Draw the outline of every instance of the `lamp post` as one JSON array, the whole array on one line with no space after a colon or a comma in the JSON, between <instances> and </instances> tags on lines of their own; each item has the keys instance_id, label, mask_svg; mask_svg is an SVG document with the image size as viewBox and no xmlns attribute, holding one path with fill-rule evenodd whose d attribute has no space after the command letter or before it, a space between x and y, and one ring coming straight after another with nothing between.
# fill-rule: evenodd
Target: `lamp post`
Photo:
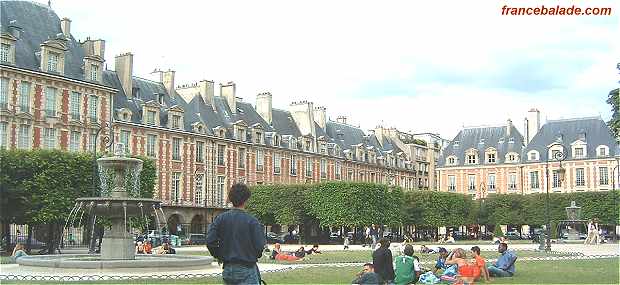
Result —
<instances>
[{"instance_id":1,"label":"lamp post","mask_svg":"<svg viewBox=\"0 0 620 285\"><path fill-rule=\"evenodd\" d=\"M614 193L614 209L617 209L617 196L619 196L615 193L616 187L615 187L617 182L620 181L620 156L617 156L616 161L616 165L612 170L612 189ZM613 241L617 241L617 223L618 217L614 215L613 230ZM616 171L618 171L618 172L617 176L615 175Z\"/></svg>"},{"instance_id":2,"label":"lamp post","mask_svg":"<svg viewBox=\"0 0 620 285\"><path fill-rule=\"evenodd\" d=\"M552 159L559 162L558 179L561 185L565 171L561 164L566 158L566 149L561 141L557 141L547 147L546 172L546 185L547 183L546 192L545 206L546 228L545 230L546 234L546 242L545 251L551 251L551 240L550 235L551 231L550 220L550 211L549 207L550 199L550 195L549 190L550 186L549 177L549 164L550 160L549 156L549 152L552 148L557 147L561 147L561 151L552 151Z\"/></svg>"},{"instance_id":3,"label":"lamp post","mask_svg":"<svg viewBox=\"0 0 620 285\"><path fill-rule=\"evenodd\" d=\"M480 239L481 230L480 219L480 214L482 210L483 203L486 196L486 186L484 182L482 182L480 183L479 192L479 199L478 226L478 238ZM486 230L486 225L485 228Z\"/></svg>"}]
</instances>

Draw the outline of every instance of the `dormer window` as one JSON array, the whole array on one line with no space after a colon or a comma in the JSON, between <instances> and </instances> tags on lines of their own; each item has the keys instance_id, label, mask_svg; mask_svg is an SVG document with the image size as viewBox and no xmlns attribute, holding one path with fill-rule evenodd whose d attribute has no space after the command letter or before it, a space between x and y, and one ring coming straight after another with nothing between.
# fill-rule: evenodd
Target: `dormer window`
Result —
<instances>
[{"instance_id":1,"label":"dormer window","mask_svg":"<svg viewBox=\"0 0 620 285\"><path fill-rule=\"evenodd\" d=\"M453 146L454 150L455 149L459 147L459 141L457 140L458 141L454 141Z\"/></svg>"},{"instance_id":2,"label":"dormer window","mask_svg":"<svg viewBox=\"0 0 620 285\"><path fill-rule=\"evenodd\" d=\"M574 158L581 158L585 157L584 152L584 148L582 147L577 147L573 150L575 150L574 154Z\"/></svg>"},{"instance_id":3,"label":"dormer window","mask_svg":"<svg viewBox=\"0 0 620 285\"><path fill-rule=\"evenodd\" d=\"M448 157L447 161L448 165L455 165L457 160L456 157L452 156L450 157Z\"/></svg>"},{"instance_id":4,"label":"dormer window","mask_svg":"<svg viewBox=\"0 0 620 285\"><path fill-rule=\"evenodd\" d=\"M126 108L120 108L122 109L118 110L118 116L121 121L125 121L128 122L132 120L132 111Z\"/></svg>"},{"instance_id":5,"label":"dormer window","mask_svg":"<svg viewBox=\"0 0 620 285\"><path fill-rule=\"evenodd\" d=\"M497 157L497 152L494 148L490 148L485 151L486 161L486 163L491 163L489 164L495 163L497 162L496 155Z\"/></svg>"},{"instance_id":6,"label":"dormer window","mask_svg":"<svg viewBox=\"0 0 620 285\"><path fill-rule=\"evenodd\" d=\"M289 147L292 149L297 149L297 139L293 137L292 136L289 142Z\"/></svg>"},{"instance_id":7,"label":"dormer window","mask_svg":"<svg viewBox=\"0 0 620 285\"><path fill-rule=\"evenodd\" d=\"M608 156L609 154L609 148L607 146L603 145L602 145L598 147L597 148L597 155L601 157Z\"/></svg>"},{"instance_id":8,"label":"dormer window","mask_svg":"<svg viewBox=\"0 0 620 285\"><path fill-rule=\"evenodd\" d=\"M471 149L466 152L466 163L469 164L477 164L478 162L478 157L477 150L473 149Z\"/></svg>"},{"instance_id":9,"label":"dormer window","mask_svg":"<svg viewBox=\"0 0 620 285\"><path fill-rule=\"evenodd\" d=\"M280 147L281 141L280 136L276 135L274 135L273 138L273 146L278 147Z\"/></svg>"},{"instance_id":10,"label":"dormer window","mask_svg":"<svg viewBox=\"0 0 620 285\"><path fill-rule=\"evenodd\" d=\"M90 80L94 81L98 81L99 66L95 64L91 64L90 73Z\"/></svg>"},{"instance_id":11,"label":"dormer window","mask_svg":"<svg viewBox=\"0 0 620 285\"><path fill-rule=\"evenodd\" d=\"M219 131L219 136L223 138L225 137L225 129L224 131L223 129Z\"/></svg>"},{"instance_id":12,"label":"dormer window","mask_svg":"<svg viewBox=\"0 0 620 285\"><path fill-rule=\"evenodd\" d=\"M164 94L158 94L158 101L160 105L164 105Z\"/></svg>"},{"instance_id":13,"label":"dormer window","mask_svg":"<svg viewBox=\"0 0 620 285\"><path fill-rule=\"evenodd\" d=\"M511 139L510 137L508 142L510 143L514 143L514 138L511 137Z\"/></svg>"},{"instance_id":14,"label":"dormer window","mask_svg":"<svg viewBox=\"0 0 620 285\"><path fill-rule=\"evenodd\" d=\"M519 158L517 153L512 152L507 154L506 154L505 158L505 162L509 163L513 163L518 162L518 160Z\"/></svg>"},{"instance_id":15,"label":"dormer window","mask_svg":"<svg viewBox=\"0 0 620 285\"><path fill-rule=\"evenodd\" d=\"M10 62L9 59L9 54L11 49L11 45L3 43L0 46L0 60L2 63L6 63Z\"/></svg>"},{"instance_id":16,"label":"dormer window","mask_svg":"<svg viewBox=\"0 0 620 285\"><path fill-rule=\"evenodd\" d=\"M49 51L48 54L47 71L50 72L58 72L58 68L59 60L60 56L59 53Z\"/></svg>"},{"instance_id":17,"label":"dormer window","mask_svg":"<svg viewBox=\"0 0 620 285\"><path fill-rule=\"evenodd\" d=\"M258 144L262 144L263 142L263 133L259 131L256 131L254 137L254 143Z\"/></svg>"},{"instance_id":18,"label":"dormer window","mask_svg":"<svg viewBox=\"0 0 620 285\"><path fill-rule=\"evenodd\" d=\"M172 128L175 129L180 129L181 125L181 116L177 115L173 115L172 118Z\"/></svg>"},{"instance_id":19,"label":"dormer window","mask_svg":"<svg viewBox=\"0 0 620 285\"><path fill-rule=\"evenodd\" d=\"M242 127L237 127L236 130L236 139L241 141L245 141L246 140L246 136L245 129Z\"/></svg>"},{"instance_id":20,"label":"dormer window","mask_svg":"<svg viewBox=\"0 0 620 285\"><path fill-rule=\"evenodd\" d=\"M146 113L146 124L154 125L155 123L156 112L152 110L148 110Z\"/></svg>"},{"instance_id":21,"label":"dormer window","mask_svg":"<svg viewBox=\"0 0 620 285\"><path fill-rule=\"evenodd\" d=\"M532 161L536 161L539 160L539 155L538 151L533 150L528 153L528 160Z\"/></svg>"}]
</instances>

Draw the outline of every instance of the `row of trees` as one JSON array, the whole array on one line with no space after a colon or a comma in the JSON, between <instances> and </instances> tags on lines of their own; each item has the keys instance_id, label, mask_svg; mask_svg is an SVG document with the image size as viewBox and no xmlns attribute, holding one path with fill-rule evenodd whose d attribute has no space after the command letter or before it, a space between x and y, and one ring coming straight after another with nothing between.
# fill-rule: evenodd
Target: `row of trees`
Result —
<instances>
[{"instance_id":1,"label":"row of trees","mask_svg":"<svg viewBox=\"0 0 620 285\"><path fill-rule=\"evenodd\" d=\"M468 195L431 191L419 191L403 192L400 188L368 183L334 182L328 182L319 184L281 185L260 185L252 188L252 197L246 207L265 224L280 224L284 225L303 224L309 221L316 221L323 226L361 226L375 224L395 226L410 225L433 227L471 225L476 224L495 225L499 224L520 225L541 225L545 223L545 194L522 195L516 194L493 194L483 200L473 201ZM597 218L602 224L613 224L618 222L620 210L618 203L620 199L619 191L607 191L603 192L550 193L550 221L557 222L567 219L565 208L574 200L582 209L582 219Z\"/></svg>"},{"instance_id":2,"label":"row of trees","mask_svg":"<svg viewBox=\"0 0 620 285\"><path fill-rule=\"evenodd\" d=\"M91 153L76 153L53 150L35 150L31 151L19 150L0 150L0 201L1 215L0 220L4 226L2 232L4 237L9 237L9 224L23 224L39 227L45 225L50 233L58 233L61 229L75 203L75 199L79 197L90 197L99 195L99 173L95 171L95 160ZM140 196L145 197L152 197L156 176L155 163L151 159L139 157L144 161L140 182Z\"/></svg>"}]
</instances>

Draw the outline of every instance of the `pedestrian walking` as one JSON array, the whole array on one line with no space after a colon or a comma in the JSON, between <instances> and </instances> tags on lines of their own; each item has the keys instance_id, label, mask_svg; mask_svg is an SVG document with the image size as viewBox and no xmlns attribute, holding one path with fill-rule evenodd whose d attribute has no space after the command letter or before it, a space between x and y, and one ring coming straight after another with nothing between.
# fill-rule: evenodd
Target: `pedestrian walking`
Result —
<instances>
[{"instance_id":1,"label":"pedestrian walking","mask_svg":"<svg viewBox=\"0 0 620 285\"><path fill-rule=\"evenodd\" d=\"M219 262L223 263L223 270L222 277L225 284L261 284L260 272L256 263L261 256L266 243L263 225L253 216L248 213L244 210L246 202L251 197L251 192L245 184L239 183L231 187L228 194L228 199L233 205L232 209L217 216L209 228L207 235L207 247L212 256L216 258Z\"/></svg>"}]
</instances>

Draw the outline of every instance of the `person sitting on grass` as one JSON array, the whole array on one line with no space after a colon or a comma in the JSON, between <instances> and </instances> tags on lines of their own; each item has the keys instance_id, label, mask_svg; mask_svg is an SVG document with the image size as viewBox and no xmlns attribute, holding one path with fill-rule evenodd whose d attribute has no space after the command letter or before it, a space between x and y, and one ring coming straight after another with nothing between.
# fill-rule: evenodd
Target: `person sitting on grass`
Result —
<instances>
[{"instance_id":1,"label":"person sitting on grass","mask_svg":"<svg viewBox=\"0 0 620 285\"><path fill-rule=\"evenodd\" d=\"M352 284L380 284L380 278L378 274L374 272L374 268L373 264L369 263L365 263L367 264L364 264L363 269L352 282Z\"/></svg>"},{"instance_id":2,"label":"person sitting on grass","mask_svg":"<svg viewBox=\"0 0 620 285\"><path fill-rule=\"evenodd\" d=\"M303 259L301 258L281 250L281 245L277 242L274 246L274 258L275 260L284 261L298 261Z\"/></svg>"},{"instance_id":3,"label":"person sitting on grass","mask_svg":"<svg viewBox=\"0 0 620 285\"><path fill-rule=\"evenodd\" d=\"M319 246L318 244L314 244L311 249L307 250L306 253L308 255L315 253L316 254L320 254L323 252L319 251Z\"/></svg>"},{"instance_id":4,"label":"person sitting on grass","mask_svg":"<svg viewBox=\"0 0 620 285\"><path fill-rule=\"evenodd\" d=\"M306 256L306 252L304 247L302 245L294 254L296 257L303 258Z\"/></svg>"},{"instance_id":5,"label":"person sitting on grass","mask_svg":"<svg viewBox=\"0 0 620 285\"><path fill-rule=\"evenodd\" d=\"M498 252L501 254L497 261L494 264L489 266L488 269L490 276L497 277L512 277L515 272L515 264L517 257L513 252L508 250L508 245L505 243L500 243L498 247Z\"/></svg>"},{"instance_id":6,"label":"person sitting on grass","mask_svg":"<svg viewBox=\"0 0 620 285\"><path fill-rule=\"evenodd\" d=\"M485 260L480 254L480 248L477 246L475 246L471 248L472 253L476 262L476 264L479 268L480 269L481 277L483 277L486 282L490 282L491 281L488 269L486 265L486 261Z\"/></svg>"},{"instance_id":7,"label":"person sitting on grass","mask_svg":"<svg viewBox=\"0 0 620 285\"><path fill-rule=\"evenodd\" d=\"M450 235L446 238L445 243L447 243L454 244L455 242L455 240L453 236L451 235L453 234L448 234Z\"/></svg>"},{"instance_id":8,"label":"person sitting on grass","mask_svg":"<svg viewBox=\"0 0 620 285\"><path fill-rule=\"evenodd\" d=\"M396 257L394 262L395 266L395 273L394 284L411 284L417 282L421 273L419 258L413 255L414 251L413 246L409 244L406 244L403 250L403 255Z\"/></svg>"},{"instance_id":9,"label":"person sitting on grass","mask_svg":"<svg viewBox=\"0 0 620 285\"><path fill-rule=\"evenodd\" d=\"M480 269L475 263L468 260L464 250L460 248L456 248L452 253L446 261L446 264L457 265L458 267L458 274L456 278L457 283L473 284L476 279L480 277Z\"/></svg>"},{"instance_id":10,"label":"person sitting on grass","mask_svg":"<svg viewBox=\"0 0 620 285\"><path fill-rule=\"evenodd\" d=\"M448 267L447 266L445 263L447 256L448 258L448 253L446 249L442 247L440 247L438 253L439 253L439 257L437 258L435 266L432 271L434 275L435 274L439 271L437 270L444 270Z\"/></svg>"},{"instance_id":11,"label":"person sitting on grass","mask_svg":"<svg viewBox=\"0 0 620 285\"><path fill-rule=\"evenodd\" d=\"M147 240L144 244L144 252L147 254L151 254L152 252L152 244L150 240Z\"/></svg>"},{"instance_id":12,"label":"person sitting on grass","mask_svg":"<svg viewBox=\"0 0 620 285\"><path fill-rule=\"evenodd\" d=\"M20 243L17 243L13 250L11 257L12 257L15 262L18 258L25 256L28 256L28 254L26 253L24 245Z\"/></svg>"},{"instance_id":13,"label":"person sitting on grass","mask_svg":"<svg viewBox=\"0 0 620 285\"><path fill-rule=\"evenodd\" d=\"M145 254L145 250L144 247L143 242L139 241L138 240L136 247L136 254Z\"/></svg>"}]
</instances>

